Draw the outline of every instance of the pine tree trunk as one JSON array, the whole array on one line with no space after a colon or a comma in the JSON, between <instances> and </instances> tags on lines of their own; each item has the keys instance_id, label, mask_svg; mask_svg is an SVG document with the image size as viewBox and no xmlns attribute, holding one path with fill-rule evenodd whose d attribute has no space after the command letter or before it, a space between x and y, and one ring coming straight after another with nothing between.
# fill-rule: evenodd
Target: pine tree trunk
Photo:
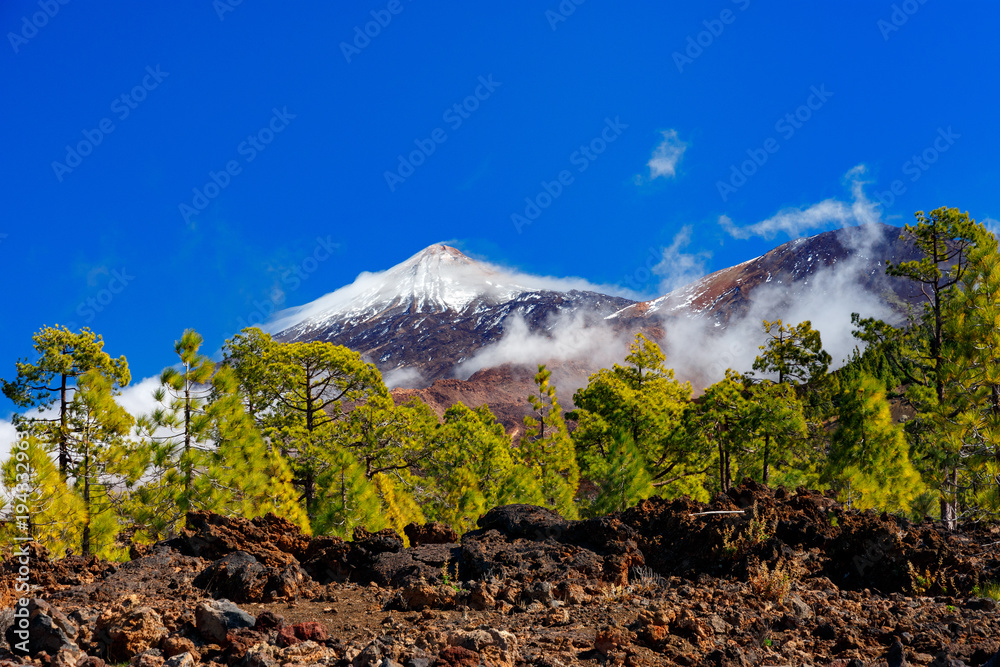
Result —
<instances>
[{"instance_id":1,"label":"pine tree trunk","mask_svg":"<svg viewBox=\"0 0 1000 667\"><path fill-rule=\"evenodd\" d=\"M186 461L185 464L185 494L190 493L193 480L193 463L190 456L191 442L191 409L190 386L186 377L185 379L185 426L184 449Z\"/></svg>"},{"instance_id":2,"label":"pine tree trunk","mask_svg":"<svg viewBox=\"0 0 1000 667\"><path fill-rule=\"evenodd\" d=\"M315 481L313 473L307 472L303 480L303 493L307 516L312 517L313 515L313 508L315 492Z\"/></svg>"},{"instance_id":3,"label":"pine tree trunk","mask_svg":"<svg viewBox=\"0 0 1000 667\"><path fill-rule=\"evenodd\" d=\"M89 444L84 454L83 465L83 497L85 513L85 520L83 528L81 544L81 554L85 557L90 555L91 547L91 498L89 480Z\"/></svg>"},{"instance_id":4,"label":"pine tree trunk","mask_svg":"<svg viewBox=\"0 0 1000 667\"><path fill-rule=\"evenodd\" d=\"M64 373L61 377L60 396L60 428L58 440L59 462L60 472L64 478L68 474L69 462L68 433L68 424L67 377Z\"/></svg>"},{"instance_id":5,"label":"pine tree trunk","mask_svg":"<svg viewBox=\"0 0 1000 667\"><path fill-rule=\"evenodd\" d=\"M946 480L940 502L941 515L941 519L944 523L947 530L955 530L957 526L958 504L957 500L958 480L958 472L957 468L951 468L946 474Z\"/></svg>"},{"instance_id":6,"label":"pine tree trunk","mask_svg":"<svg viewBox=\"0 0 1000 667\"><path fill-rule=\"evenodd\" d=\"M771 437L769 433L765 437L765 443L763 453L763 461L762 482L764 486L769 486L769 465L770 443Z\"/></svg>"},{"instance_id":7,"label":"pine tree trunk","mask_svg":"<svg viewBox=\"0 0 1000 667\"><path fill-rule=\"evenodd\" d=\"M718 446L719 452L719 470L720 488L723 493L727 492L725 469L725 453L721 441Z\"/></svg>"},{"instance_id":8,"label":"pine tree trunk","mask_svg":"<svg viewBox=\"0 0 1000 667\"><path fill-rule=\"evenodd\" d=\"M732 486L731 471L731 458L729 452L726 452L725 457L725 468L726 490L730 490Z\"/></svg>"}]
</instances>

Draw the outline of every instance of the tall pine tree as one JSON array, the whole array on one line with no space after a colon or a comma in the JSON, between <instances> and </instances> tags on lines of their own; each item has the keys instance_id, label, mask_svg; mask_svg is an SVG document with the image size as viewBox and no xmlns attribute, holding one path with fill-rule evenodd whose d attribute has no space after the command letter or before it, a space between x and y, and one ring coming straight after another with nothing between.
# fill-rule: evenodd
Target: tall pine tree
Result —
<instances>
[{"instance_id":1,"label":"tall pine tree","mask_svg":"<svg viewBox=\"0 0 1000 667\"><path fill-rule=\"evenodd\" d=\"M883 510L908 512L913 502L924 490L919 474L910 462L909 449L901 428L893 421L882 383L870 375L862 374L845 388L837 427L832 436L831 448L824 475L825 480L840 490L842 500L859 509L878 508Z\"/></svg>"},{"instance_id":2,"label":"tall pine tree","mask_svg":"<svg viewBox=\"0 0 1000 667\"><path fill-rule=\"evenodd\" d=\"M556 393L556 387L550 382L551 372L541 363L535 376L537 392L529 395L528 399L534 414L524 417L525 431L520 444L522 460L533 472L541 490L545 506L557 511L567 519L577 518L577 510L574 500L579 483L579 472L574 447Z\"/></svg>"},{"instance_id":3,"label":"tall pine tree","mask_svg":"<svg viewBox=\"0 0 1000 667\"><path fill-rule=\"evenodd\" d=\"M131 380L125 356L113 360L104 350L103 338L85 327L77 333L58 326L44 327L33 336L33 344L39 359L33 363L23 360L16 363L17 375L13 381L2 380L3 394L20 407L37 407L39 411L55 406L58 416L50 418L15 416L15 423L28 423L57 454L59 471L65 476L70 466L69 444L71 437L69 421L69 408L75 392L77 379L91 369L98 370L111 380L114 388L125 387Z\"/></svg>"}]
</instances>

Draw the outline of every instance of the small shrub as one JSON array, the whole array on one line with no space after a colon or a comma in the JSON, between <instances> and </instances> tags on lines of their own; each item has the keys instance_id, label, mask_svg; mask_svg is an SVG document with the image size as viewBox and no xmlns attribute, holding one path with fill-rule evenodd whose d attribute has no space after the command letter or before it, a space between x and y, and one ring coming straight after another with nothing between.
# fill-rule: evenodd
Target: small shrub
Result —
<instances>
[{"instance_id":1,"label":"small shrub","mask_svg":"<svg viewBox=\"0 0 1000 667\"><path fill-rule=\"evenodd\" d=\"M441 574L442 584L446 587L450 588L457 593L461 591L460 586L452 582L451 577L451 564L450 559L446 559L443 564ZM456 562L455 567L455 577L458 578L458 565Z\"/></svg>"},{"instance_id":2,"label":"small shrub","mask_svg":"<svg viewBox=\"0 0 1000 667\"><path fill-rule=\"evenodd\" d=\"M943 574L942 567L942 563L939 559L938 566L938 574L933 573L930 568L925 568L922 572L916 569L911 562L907 561L907 565L911 587L913 594L919 596L925 596L931 593L931 591L936 591L943 595L947 595L949 588L949 583L952 583L951 588L955 590L954 582L949 582L948 578Z\"/></svg>"},{"instance_id":3,"label":"small shrub","mask_svg":"<svg viewBox=\"0 0 1000 667\"><path fill-rule=\"evenodd\" d=\"M760 598L780 603L789 592L793 578L791 569L787 564L780 562L771 570L766 563L762 563L750 569L749 582L752 592Z\"/></svg>"},{"instance_id":4,"label":"small shrub","mask_svg":"<svg viewBox=\"0 0 1000 667\"><path fill-rule=\"evenodd\" d=\"M979 597L992 599L996 601L1000 601L1000 581L989 581L987 582L981 582L973 588L973 594Z\"/></svg>"},{"instance_id":5,"label":"small shrub","mask_svg":"<svg viewBox=\"0 0 1000 667\"><path fill-rule=\"evenodd\" d=\"M738 554L748 552L753 548L763 544L771 538L771 528L766 520L761 516L756 501L750 511L750 519L745 529L734 536L736 532L734 526L727 526L723 529L722 542L722 554L729 558L735 558Z\"/></svg>"},{"instance_id":6,"label":"small shrub","mask_svg":"<svg viewBox=\"0 0 1000 667\"><path fill-rule=\"evenodd\" d=\"M631 568L631 580L638 592L646 593L648 594L666 588L666 580L649 567L643 566Z\"/></svg>"}]
</instances>

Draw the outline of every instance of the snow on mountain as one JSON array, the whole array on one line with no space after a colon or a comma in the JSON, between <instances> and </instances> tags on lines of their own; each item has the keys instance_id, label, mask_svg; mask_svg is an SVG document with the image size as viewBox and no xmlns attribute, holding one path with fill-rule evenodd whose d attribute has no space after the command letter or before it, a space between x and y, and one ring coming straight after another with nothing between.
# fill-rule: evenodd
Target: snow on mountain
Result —
<instances>
[{"instance_id":1,"label":"snow on mountain","mask_svg":"<svg viewBox=\"0 0 1000 667\"><path fill-rule=\"evenodd\" d=\"M859 227L849 227L793 240L761 256L718 271L653 300L630 305L607 318L626 320L656 316L710 317L723 327L734 317L744 315L768 293L776 311L772 319L790 308L794 301L833 299L841 298L844 291L863 293L900 305L914 301L913 287L905 280L885 276L885 260L904 261L918 257L912 245L899 239L900 229L887 225L875 223Z\"/></svg>"},{"instance_id":2,"label":"snow on mountain","mask_svg":"<svg viewBox=\"0 0 1000 667\"><path fill-rule=\"evenodd\" d=\"M362 273L353 283L304 306L285 311L267 328L283 341L325 340L353 348L377 365L390 380L413 386L451 375L456 366L483 347L499 340L515 317L533 331L547 331L560 313L571 311L591 311L603 317L633 302L628 299L600 293L583 280L530 276L471 259L453 247L436 243L383 273Z\"/></svg>"},{"instance_id":3,"label":"snow on mountain","mask_svg":"<svg viewBox=\"0 0 1000 667\"><path fill-rule=\"evenodd\" d=\"M351 320L360 321L389 312L431 313L462 312L475 301L491 304L506 302L529 289L524 286L510 282L510 278L489 265L472 260L454 247L435 243L389 270L378 273L362 273L352 284L330 293L311 303L284 313L271 328L276 331L303 332L319 327L331 320Z\"/></svg>"},{"instance_id":4,"label":"snow on mountain","mask_svg":"<svg viewBox=\"0 0 1000 667\"><path fill-rule=\"evenodd\" d=\"M823 333L824 346L839 360L857 344L851 333L851 312L891 319L920 297L906 281L885 276L885 260L904 261L916 256L912 244L899 240L899 228L874 224L842 229L788 242L764 255L714 273L657 299L641 302L610 294L578 280L530 276L471 259L450 245L434 244L385 272L362 274L352 283L309 304L282 313L268 329L285 342L326 341L352 348L379 368L390 386L425 387L438 380L461 377L507 364L532 367L536 363L579 365L581 377L620 359L631 338L640 331L662 342L669 362L683 378L711 381L720 378L726 367L747 369L761 343L761 320L779 319L795 323L808 319Z\"/></svg>"}]
</instances>

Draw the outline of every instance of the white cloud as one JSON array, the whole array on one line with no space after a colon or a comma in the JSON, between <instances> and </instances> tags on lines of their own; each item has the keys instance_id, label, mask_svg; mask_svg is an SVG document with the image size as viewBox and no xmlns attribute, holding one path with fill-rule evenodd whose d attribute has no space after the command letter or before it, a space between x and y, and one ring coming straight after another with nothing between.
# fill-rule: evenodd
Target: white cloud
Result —
<instances>
[{"instance_id":1,"label":"white cloud","mask_svg":"<svg viewBox=\"0 0 1000 667\"><path fill-rule=\"evenodd\" d=\"M532 331L522 317L514 316L505 322L503 337L495 343L480 349L474 356L458 365L454 373L455 377L466 379L479 370L507 364L534 369L539 364L556 364L565 363L569 366L579 366L582 370L575 374L568 368L561 369L562 379L559 392L584 385L588 374L602 367L608 367L624 358L632 336L626 332L616 331L611 322L594 313L576 311L560 313L547 322L543 330ZM566 395L573 395L571 390Z\"/></svg>"},{"instance_id":2,"label":"white cloud","mask_svg":"<svg viewBox=\"0 0 1000 667\"><path fill-rule=\"evenodd\" d=\"M7 420L0 419L0 462L7 461L13 446L17 441L18 435L12 422Z\"/></svg>"},{"instance_id":3,"label":"white cloud","mask_svg":"<svg viewBox=\"0 0 1000 667\"><path fill-rule=\"evenodd\" d=\"M864 192L864 187L869 181L861 180L866 171L865 165L858 165L847 172L843 180L850 185L851 201L847 202L831 198L803 208L786 208L767 219L754 224L743 226L736 225L728 215L721 215L718 222L731 237L739 239L747 239L758 236L768 239L774 238L777 234L782 233L794 238L808 231L834 226L839 227L872 223L881 220L877 206L868 199Z\"/></svg>"},{"instance_id":4,"label":"white cloud","mask_svg":"<svg viewBox=\"0 0 1000 667\"><path fill-rule=\"evenodd\" d=\"M149 414L160 405L153 399L153 392L159 385L159 376L146 378L123 389L117 399L118 403L136 418ZM7 460L13 445L18 440L18 434L11 420L0 419L0 462ZM31 417L50 418L57 416L57 406L52 406L40 412L35 407L24 413Z\"/></svg>"},{"instance_id":5,"label":"white cloud","mask_svg":"<svg viewBox=\"0 0 1000 667\"><path fill-rule=\"evenodd\" d=\"M137 383L132 383L122 391L117 400L120 405L136 418L143 415L148 415L161 405L153 397L153 393L160 385L160 376L146 377Z\"/></svg>"},{"instance_id":6,"label":"white cloud","mask_svg":"<svg viewBox=\"0 0 1000 667\"><path fill-rule=\"evenodd\" d=\"M990 217L986 217L979 221L986 229L999 239L1000 239L1000 221Z\"/></svg>"},{"instance_id":7,"label":"white cloud","mask_svg":"<svg viewBox=\"0 0 1000 667\"><path fill-rule=\"evenodd\" d=\"M676 131L672 129L662 132L663 140L654 150L652 156L647 164L649 168L649 181L660 177L673 178L676 174L676 168L688 146L685 142L680 140Z\"/></svg>"},{"instance_id":8,"label":"white cloud","mask_svg":"<svg viewBox=\"0 0 1000 667\"><path fill-rule=\"evenodd\" d=\"M663 249L661 262L653 267L652 272L661 277L659 288L660 294L665 294L677 288L688 284L706 275L711 256L710 252L704 250L692 253L684 252L685 248L690 244L692 229L691 225L685 225L675 236L670 246Z\"/></svg>"},{"instance_id":9,"label":"white cloud","mask_svg":"<svg viewBox=\"0 0 1000 667\"><path fill-rule=\"evenodd\" d=\"M400 367L389 371L383 374L383 381L388 389L394 389L400 387L416 387L425 384L423 375L418 369L410 367Z\"/></svg>"}]
</instances>

